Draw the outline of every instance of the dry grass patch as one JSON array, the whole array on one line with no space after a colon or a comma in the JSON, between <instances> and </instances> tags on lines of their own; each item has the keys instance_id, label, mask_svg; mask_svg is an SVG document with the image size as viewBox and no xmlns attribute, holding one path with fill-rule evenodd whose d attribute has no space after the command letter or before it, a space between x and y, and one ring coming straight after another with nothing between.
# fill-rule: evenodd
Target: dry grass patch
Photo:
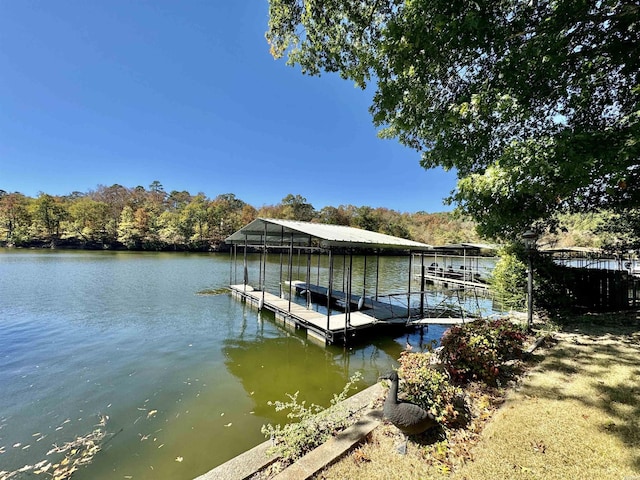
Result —
<instances>
[{"instance_id":1,"label":"dry grass patch","mask_svg":"<svg viewBox=\"0 0 640 480\"><path fill-rule=\"evenodd\" d=\"M640 338L637 319L627 319L626 325L607 317L593 317L594 322L574 324L563 333L557 334L558 344L545 353L545 357L518 391L512 393L505 405L496 415L485 431L483 440L474 451L475 461L467 464L456 473L456 478L534 478L555 479L578 478L623 478L637 476L640 472Z\"/></svg>"},{"instance_id":2,"label":"dry grass patch","mask_svg":"<svg viewBox=\"0 0 640 480\"><path fill-rule=\"evenodd\" d=\"M474 403L476 407L484 405L484 411L480 408L468 429L450 437L446 443L437 438L422 438L409 442L408 454L402 457L395 452L395 428L387 425L374 432L367 443L316 477L324 480L361 478L376 479L443 478L470 479L523 478L529 479L608 478L622 479L640 477L640 315L588 316L563 327L563 332L556 334L557 344L535 355L537 364L516 390L510 391L504 405L492 416L491 401L478 397ZM481 429L486 417L491 417L485 429Z\"/></svg>"},{"instance_id":3,"label":"dry grass patch","mask_svg":"<svg viewBox=\"0 0 640 480\"><path fill-rule=\"evenodd\" d=\"M421 452L421 446L414 442L409 442L406 455L402 456L397 453L396 447L400 439L397 429L390 425L383 425L372 432L366 442L344 459L321 472L314 479L346 479L389 480L404 480L414 478L432 478L433 467L425 462Z\"/></svg>"}]
</instances>

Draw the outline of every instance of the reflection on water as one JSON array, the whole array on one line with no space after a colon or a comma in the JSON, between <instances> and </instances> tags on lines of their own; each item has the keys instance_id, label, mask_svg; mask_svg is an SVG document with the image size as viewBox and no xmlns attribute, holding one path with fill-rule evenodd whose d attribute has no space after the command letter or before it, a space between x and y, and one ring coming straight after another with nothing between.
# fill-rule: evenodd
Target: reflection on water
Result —
<instances>
[{"instance_id":1,"label":"reflection on water","mask_svg":"<svg viewBox=\"0 0 640 480\"><path fill-rule=\"evenodd\" d=\"M264 440L259 428L265 423L283 422L286 412L277 414L266 402L286 399L286 393L300 392L300 399L326 406L356 370L363 372L362 386L374 383L380 373L391 368L408 342L416 351L443 333L439 326L390 338L375 338L345 349L335 346L323 348L306 341L303 334L280 329L268 312L258 313L227 295L196 295L203 290L226 287L232 274L227 255L108 252L0 251L0 469L13 469L43 460L53 443L61 444L92 431L101 415L108 415L108 441L90 466L78 472L77 479L143 478L190 479ZM278 257L272 259L267 272L267 283L279 288ZM390 259L382 259L386 273L403 270ZM250 275L258 275L257 259L250 259ZM320 267L320 275L326 275L326 267Z\"/></svg>"},{"instance_id":2,"label":"reflection on water","mask_svg":"<svg viewBox=\"0 0 640 480\"><path fill-rule=\"evenodd\" d=\"M341 391L349 376L348 365L334 362L331 355L321 349L294 336L282 336L284 337L265 338L255 342L233 339L226 341L223 350L226 358L225 363L229 372L237 377L246 392L253 397L256 404L255 413L265 417L274 416L273 407L268 406L267 402L282 399L282 391L293 393L300 391L299 399L323 405L328 405L333 393ZM286 413L277 421L285 421ZM277 364L271 363L273 358L277 358Z\"/></svg>"}]
</instances>

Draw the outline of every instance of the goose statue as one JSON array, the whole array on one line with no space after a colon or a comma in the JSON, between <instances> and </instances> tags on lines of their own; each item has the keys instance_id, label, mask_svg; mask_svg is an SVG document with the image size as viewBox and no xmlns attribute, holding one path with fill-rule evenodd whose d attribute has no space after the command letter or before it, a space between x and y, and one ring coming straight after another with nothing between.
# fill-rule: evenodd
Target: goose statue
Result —
<instances>
[{"instance_id":1,"label":"goose statue","mask_svg":"<svg viewBox=\"0 0 640 480\"><path fill-rule=\"evenodd\" d=\"M421 407L411 403L397 400L399 381L397 372L391 371L386 374L381 376L380 380L386 379L392 382L383 407L383 415L387 419L403 433L405 437L404 446L399 448L400 453L406 453L407 436L419 434L439 424L432 414Z\"/></svg>"}]
</instances>

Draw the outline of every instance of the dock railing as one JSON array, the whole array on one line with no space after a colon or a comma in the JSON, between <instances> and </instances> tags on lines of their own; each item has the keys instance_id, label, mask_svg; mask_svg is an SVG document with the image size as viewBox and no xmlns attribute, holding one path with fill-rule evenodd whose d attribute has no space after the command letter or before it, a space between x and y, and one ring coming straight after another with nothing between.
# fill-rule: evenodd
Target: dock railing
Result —
<instances>
[{"instance_id":1,"label":"dock railing","mask_svg":"<svg viewBox=\"0 0 640 480\"><path fill-rule=\"evenodd\" d=\"M473 292L468 289L443 289L438 291L430 290L386 294L379 296L377 302L370 304L366 300L364 303L365 307L371 305L369 314L380 320L412 321L417 319L430 318L457 318L462 320L476 318L485 318L505 311L497 300Z\"/></svg>"}]
</instances>

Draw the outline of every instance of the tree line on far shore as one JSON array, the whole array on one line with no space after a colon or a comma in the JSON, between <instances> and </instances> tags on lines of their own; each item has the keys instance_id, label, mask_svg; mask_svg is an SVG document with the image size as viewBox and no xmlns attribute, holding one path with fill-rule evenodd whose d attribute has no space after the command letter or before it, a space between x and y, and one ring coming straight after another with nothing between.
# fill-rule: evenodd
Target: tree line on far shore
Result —
<instances>
[{"instance_id":1,"label":"tree line on far shore","mask_svg":"<svg viewBox=\"0 0 640 480\"><path fill-rule=\"evenodd\" d=\"M256 208L228 192L209 199L203 192L194 195L186 191L166 191L160 181L155 181L147 188L140 186L129 188L121 185L99 186L94 190L59 196L41 193L34 199L18 192L9 193L0 189L0 246L31 247L56 247L147 250L182 250L205 251L219 250L228 236L256 218L261 217L306 221L351 226L432 244L441 244L464 241L479 241L474 222L450 212L430 213L423 212L403 213L391 209L349 205L327 206L317 210L301 195L288 194L277 205L266 205Z\"/></svg>"},{"instance_id":2,"label":"tree line on far shore","mask_svg":"<svg viewBox=\"0 0 640 480\"><path fill-rule=\"evenodd\" d=\"M57 196L41 193L35 198L0 190L0 246L105 249L211 251L222 249L225 238L258 217L296 220L350 226L409 239L434 245L463 242L501 241L497 239L480 238L476 230L476 222L453 212L428 213L423 211L410 213L379 207L345 205L324 207L317 210L301 195L287 194L279 204L255 207L238 198L232 193L219 194L213 200L202 193L194 195L186 191L166 191L159 181L153 181L149 187L99 186L94 190ZM559 246L604 247L620 241L615 232L610 232L610 213L578 214L559 216L556 231L546 233L540 240L540 245Z\"/></svg>"}]
</instances>

